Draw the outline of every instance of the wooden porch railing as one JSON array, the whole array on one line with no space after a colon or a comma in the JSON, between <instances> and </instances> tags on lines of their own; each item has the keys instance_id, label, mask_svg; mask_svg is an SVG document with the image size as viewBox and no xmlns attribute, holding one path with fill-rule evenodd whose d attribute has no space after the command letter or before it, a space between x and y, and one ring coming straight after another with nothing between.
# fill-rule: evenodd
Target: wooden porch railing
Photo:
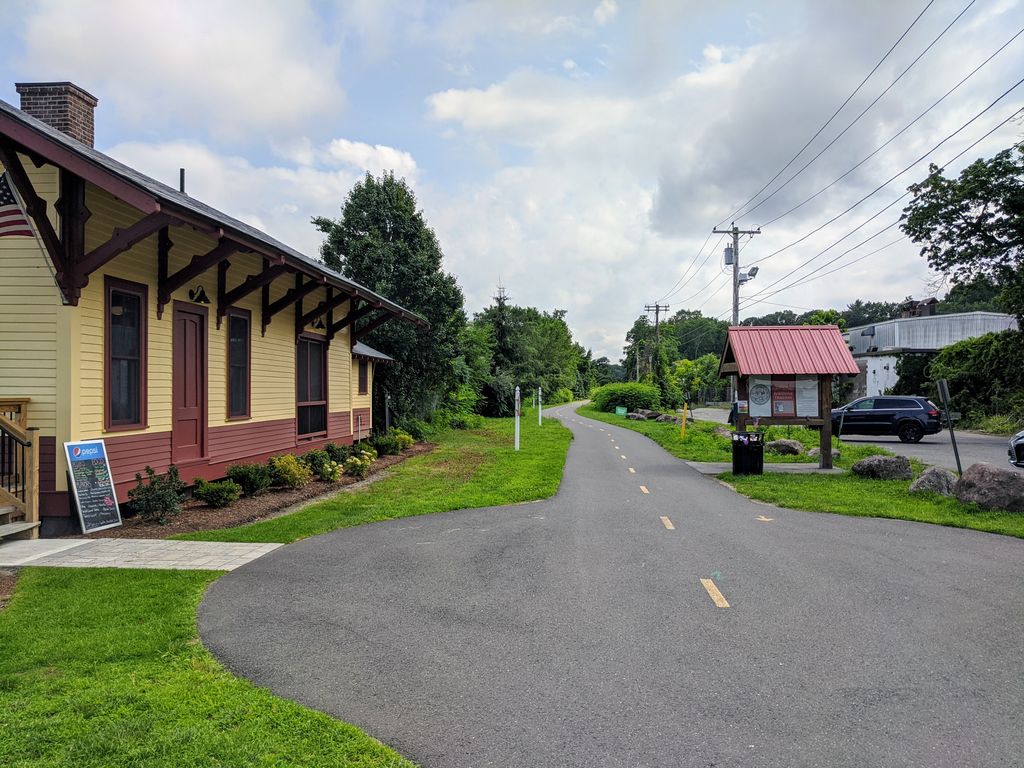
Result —
<instances>
[{"instance_id":1,"label":"wooden porch railing","mask_svg":"<svg viewBox=\"0 0 1024 768\"><path fill-rule=\"evenodd\" d=\"M26 522L35 523L39 521L39 440L36 428L27 428L27 400L0 400L0 506L14 506L16 510L15 518Z\"/></svg>"}]
</instances>

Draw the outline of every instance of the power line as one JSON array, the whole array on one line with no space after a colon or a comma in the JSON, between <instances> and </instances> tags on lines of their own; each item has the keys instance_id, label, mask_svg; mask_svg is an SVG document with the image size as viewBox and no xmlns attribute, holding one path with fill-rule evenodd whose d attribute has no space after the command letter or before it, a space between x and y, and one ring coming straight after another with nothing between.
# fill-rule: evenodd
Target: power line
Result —
<instances>
[{"instance_id":1,"label":"power line","mask_svg":"<svg viewBox=\"0 0 1024 768\"><path fill-rule=\"evenodd\" d=\"M977 0L971 0L968 4L890 84L854 118L851 122L813 157L783 183L751 208L739 214L739 219L748 216L777 194L801 174L839 140L899 82L928 52L970 8Z\"/></svg>"},{"instance_id":2,"label":"power line","mask_svg":"<svg viewBox=\"0 0 1024 768\"><path fill-rule=\"evenodd\" d=\"M909 171L948 141L953 138L972 124L1022 84L1024 84L1024 78L1022 78L969 120L944 138L915 160L847 208L796 240L752 262L751 265L759 263L783 252L804 241L842 217L885 188L892 182ZM896 199L898 200L910 193L905 193Z\"/></svg>"},{"instance_id":3,"label":"power line","mask_svg":"<svg viewBox=\"0 0 1024 768\"><path fill-rule=\"evenodd\" d=\"M973 70L899 131L832 182L788 210L774 217L760 226L765 228L797 210L807 203L813 200L852 173L890 144L930 112L959 88L1020 36L1024 31L1023 27L1003 45L977 66Z\"/></svg>"},{"instance_id":4,"label":"power line","mask_svg":"<svg viewBox=\"0 0 1024 768\"><path fill-rule=\"evenodd\" d=\"M744 307L751 306L750 300L755 299L760 296L764 296L767 291L773 287L820 257L854 233L879 216L898 202L910 194L908 190L849 232L806 261L799 265L782 277L767 286L749 298L748 302ZM967 153L1002 127L1013 120L1024 111L1024 108L1018 108L1003 120L947 161L942 167L948 166ZM899 223L899 219L860 244L862 245L888 229ZM798 284L809 276L804 277L792 284L766 295L774 295L781 291ZM991 108L996 102L989 106L957 131L958 132L975 120L985 111ZM834 262L836 258L816 269L815 272ZM1024 82L1023 78L1014 88ZM1000 99L1007 94L1008 90Z\"/></svg>"},{"instance_id":5,"label":"power line","mask_svg":"<svg viewBox=\"0 0 1024 768\"><path fill-rule=\"evenodd\" d=\"M683 288L698 274L710 257L718 248L725 236L723 235L719 239L708 254L690 277L683 282L690 270L688 267L684 274L667 294L659 299L659 301L664 301L678 293ZM714 233L710 231L701 248L691 262L691 268L701 254Z\"/></svg>"},{"instance_id":6,"label":"power line","mask_svg":"<svg viewBox=\"0 0 1024 768\"><path fill-rule=\"evenodd\" d=\"M865 77L828 119L787 163L759 190L732 213L724 218L716 227L720 227L724 222L734 217L761 194L766 189L783 173L788 169L807 148L832 122L861 89L878 69L887 59L932 5L935 0L930 0L927 4Z\"/></svg>"}]
</instances>

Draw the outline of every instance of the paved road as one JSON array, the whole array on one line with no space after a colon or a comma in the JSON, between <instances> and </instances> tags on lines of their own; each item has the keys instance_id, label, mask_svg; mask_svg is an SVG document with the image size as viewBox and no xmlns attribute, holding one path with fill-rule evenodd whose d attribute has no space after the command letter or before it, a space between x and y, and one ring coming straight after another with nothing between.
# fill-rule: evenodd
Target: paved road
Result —
<instances>
[{"instance_id":1,"label":"paved road","mask_svg":"<svg viewBox=\"0 0 1024 768\"><path fill-rule=\"evenodd\" d=\"M1024 540L898 521L804 513L755 504L688 468L637 433L588 421L562 406L551 411L576 433L559 495L545 502L392 521L343 530L281 548L213 583L199 611L201 638L230 669L280 694L354 723L427 768L689 766L1020 766L1024 749L1024 680L1019 665L1024 653ZM711 595L715 588L730 607L717 607Z\"/></svg>"},{"instance_id":2,"label":"paved road","mask_svg":"<svg viewBox=\"0 0 1024 768\"><path fill-rule=\"evenodd\" d=\"M903 444L897 437L847 435L842 438L843 442L854 444L873 444L882 446L898 454L918 459L924 463L956 470L956 463L948 429L937 434L924 437L920 443ZM956 437L963 468L979 462L987 462L1000 467L1015 469L1007 461L1007 438L966 431L957 430ZM712 408L696 408L693 413L697 419L726 423L729 411Z\"/></svg>"},{"instance_id":3,"label":"paved road","mask_svg":"<svg viewBox=\"0 0 1024 768\"><path fill-rule=\"evenodd\" d=\"M882 446L898 454L916 458L928 464L956 470L956 464L949 431L944 430L936 435L925 436L920 443L901 443L897 437L877 436L843 436L842 442L856 444L870 443ZM994 436L975 432L956 431L956 439L963 468L979 462L988 462L998 467L1014 469L1007 461L1007 438Z\"/></svg>"}]
</instances>

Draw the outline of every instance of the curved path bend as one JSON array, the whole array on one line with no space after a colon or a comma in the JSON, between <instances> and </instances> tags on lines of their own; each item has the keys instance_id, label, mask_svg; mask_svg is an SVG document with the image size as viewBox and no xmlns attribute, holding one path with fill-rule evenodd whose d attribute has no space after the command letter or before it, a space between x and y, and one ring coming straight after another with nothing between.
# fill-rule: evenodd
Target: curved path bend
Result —
<instances>
[{"instance_id":1,"label":"curved path bend","mask_svg":"<svg viewBox=\"0 0 1024 768\"><path fill-rule=\"evenodd\" d=\"M560 492L548 501L403 519L336 531L281 548L219 579L209 589L198 614L202 641L233 671L277 693L355 724L427 768L690 766L1006 766L1023 764L1024 540L900 521L803 513L755 503L696 473L640 434L581 418L568 405L548 411L575 432Z\"/></svg>"}]
</instances>

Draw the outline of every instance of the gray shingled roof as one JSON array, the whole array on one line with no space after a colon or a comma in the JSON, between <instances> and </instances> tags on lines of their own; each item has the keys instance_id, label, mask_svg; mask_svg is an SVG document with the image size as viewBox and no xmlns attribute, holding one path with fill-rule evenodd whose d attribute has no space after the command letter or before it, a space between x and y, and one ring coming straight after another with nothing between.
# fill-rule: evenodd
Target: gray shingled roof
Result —
<instances>
[{"instance_id":1,"label":"gray shingled roof","mask_svg":"<svg viewBox=\"0 0 1024 768\"><path fill-rule=\"evenodd\" d=\"M378 302L386 309L408 320L428 326L425 319L350 279L343 277L320 262L296 250L261 231L132 168L65 134L0 99L0 113L4 114L36 133L74 153L83 160L150 195L173 213L173 209L179 209L209 221L230 236L234 232L279 253L295 267L303 271L327 277L328 283L366 299Z\"/></svg>"},{"instance_id":2,"label":"gray shingled roof","mask_svg":"<svg viewBox=\"0 0 1024 768\"><path fill-rule=\"evenodd\" d=\"M356 342L353 346L352 351L352 355L356 357L363 357L383 362L394 362L393 358L361 342Z\"/></svg>"}]
</instances>

